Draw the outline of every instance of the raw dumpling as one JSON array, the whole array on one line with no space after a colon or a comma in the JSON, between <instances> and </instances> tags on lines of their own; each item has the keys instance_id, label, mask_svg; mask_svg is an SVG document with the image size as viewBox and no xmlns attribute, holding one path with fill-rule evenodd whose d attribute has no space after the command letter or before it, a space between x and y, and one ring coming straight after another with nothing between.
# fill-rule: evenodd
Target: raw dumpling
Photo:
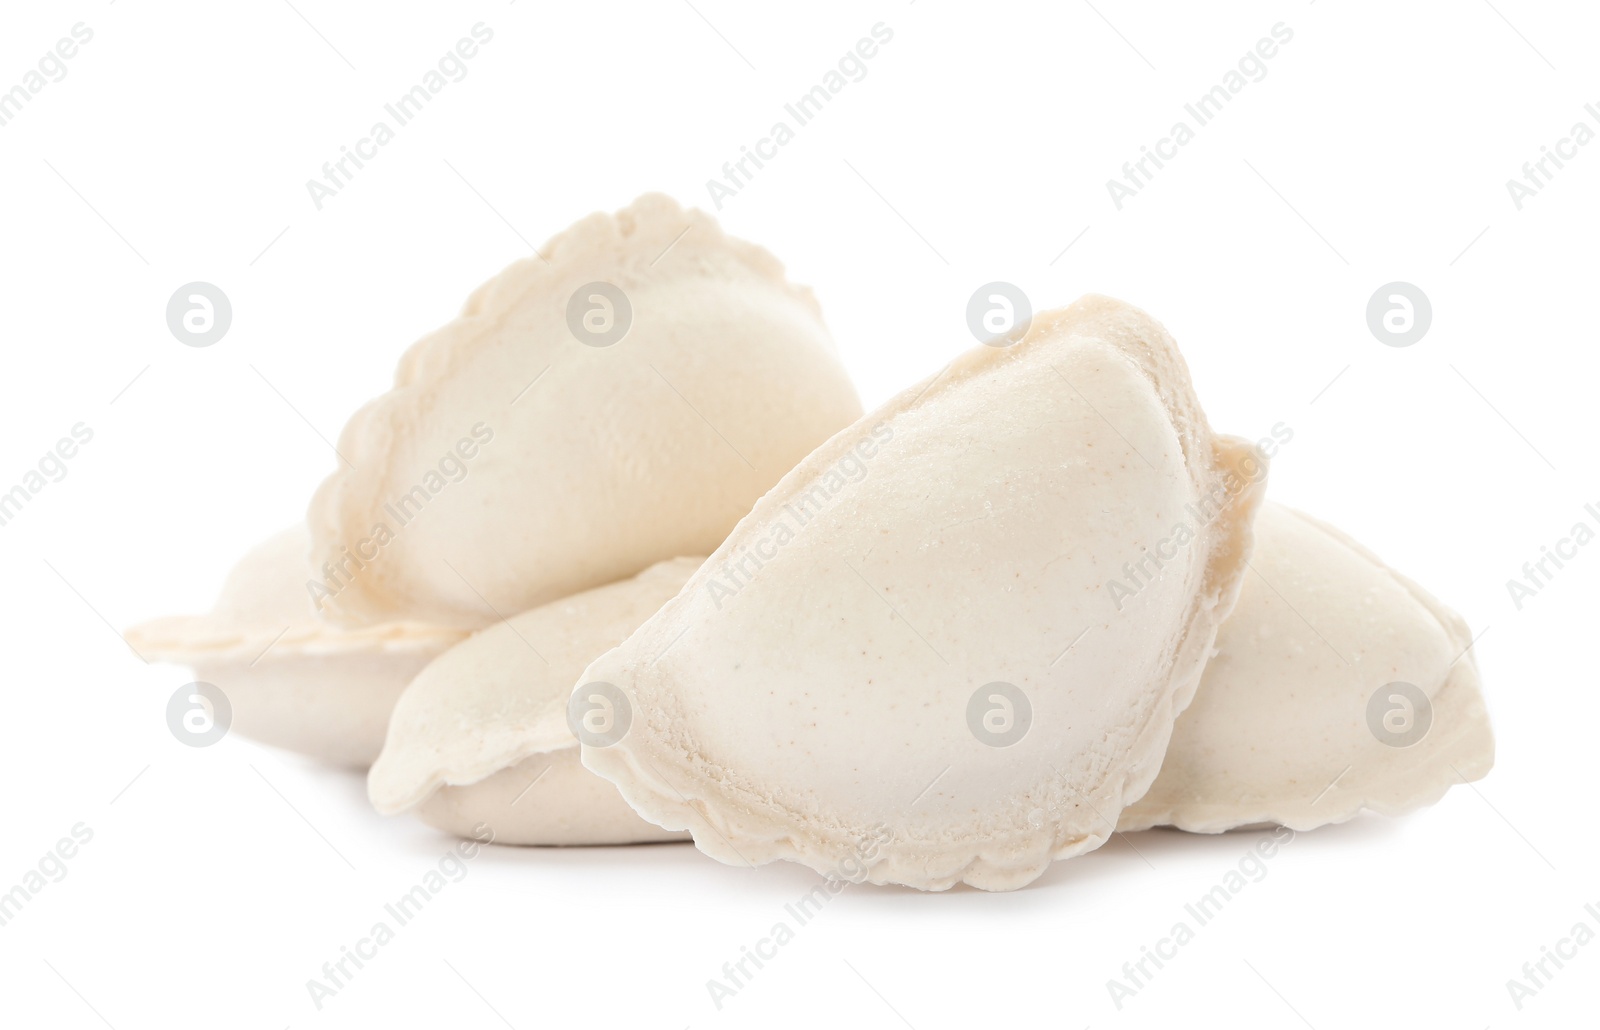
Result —
<instances>
[{"instance_id":1,"label":"raw dumpling","mask_svg":"<svg viewBox=\"0 0 1600 1030\"><path fill-rule=\"evenodd\" d=\"M1155 776L1177 713L1188 703L1244 571L1266 467L1245 442L1212 435L1172 339L1145 313L1108 298L1088 297L1064 309L1036 316L1021 343L973 350L817 449L765 496L679 594L627 641L584 672L579 695L615 689L630 707L631 728L609 747L584 742L583 764L614 782L640 815L668 829L688 829L701 850L731 865L791 859L830 875L936 890L964 882L995 891L1021 887L1054 860L1091 850L1105 841L1126 801L1141 796Z\"/></svg>"},{"instance_id":2,"label":"raw dumpling","mask_svg":"<svg viewBox=\"0 0 1600 1030\"><path fill-rule=\"evenodd\" d=\"M400 363L394 389L363 407L344 429L338 449L347 462L321 485L309 510L316 567L332 569L317 598L321 611L344 622L384 621L400 615L471 628L638 572L658 560L710 552L762 494L807 453L860 416L860 405L809 290L789 285L778 262L764 250L726 236L710 216L649 194L615 215L593 214L550 241L539 255L518 262L475 291L458 319L414 344Z\"/></svg>"},{"instance_id":3,"label":"raw dumpling","mask_svg":"<svg viewBox=\"0 0 1600 1030\"><path fill-rule=\"evenodd\" d=\"M365 768L380 752L393 703L409 681L434 658L467 635L463 630L406 619L344 629L317 618L307 593L309 536L302 525L278 534L250 551L228 575L218 602L209 615L160 618L129 630L127 640L145 659L191 666L196 679L216 685L228 699L232 714L231 731L336 764Z\"/></svg>"},{"instance_id":4,"label":"raw dumpling","mask_svg":"<svg viewBox=\"0 0 1600 1030\"><path fill-rule=\"evenodd\" d=\"M587 662L623 640L674 595L704 559L682 558L657 564L635 578L601 587L530 610L472 636L436 659L408 686L395 709L383 753L369 772L369 796L384 815L414 808L426 823L464 837L480 836L482 825L492 828L495 842L509 844L610 844L677 839L686 836L647 823L630 809L612 785L581 767L577 740L568 724L568 700Z\"/></svg>"},{"instance_id":5,"label":"raw dumpling","mask_svg":"<svg viewBox=\"0 0 1600 1030\"><path fill-rule=\"evenodd\" d=\"M1290 508L1268 503L1256 523L1256 550L1237 605L1217 636L1218 653L1208 665L1193 703L1177 722L1160 774L1143 798L1123 812L1119 828L1130 831L1163 824L1203 833L1271 822L1302 830L1350 819L1364 807L1390 816L1437 800L1450 785L1483 777L1493 764L1493 739L1470 646L1473 639L1463 619L1338 530Z\"/></svg>"}]
</instances>

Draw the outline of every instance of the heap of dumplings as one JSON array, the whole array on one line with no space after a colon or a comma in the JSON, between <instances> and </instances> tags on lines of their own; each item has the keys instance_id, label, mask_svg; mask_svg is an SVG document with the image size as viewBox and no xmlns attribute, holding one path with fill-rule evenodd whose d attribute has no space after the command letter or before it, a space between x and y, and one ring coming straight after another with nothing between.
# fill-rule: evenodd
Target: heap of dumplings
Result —
<instances>
[{"instance_id":1,"label":"heap of dumplings","mask_svg":"<svg viewBox=\"0 0 1600 1030\"><path fill-rule=\"evenodd\" d=\"M339 764L366 767L372 804L465 837L486 823L506 845L601 845L691 838L702 852L734 866L793 860L831 877L941 891L958 883L1010 891L1122 831L1167 826L1206 834L1267 823L1307 830L1370 811L1397 815L1489 771L1494 747L1465 623L1453 612L1332 526L1265 499L1267 460L1260 446L1212 431L1172 337L1143 311L1098 295L1034 316L1024 334L979 347L865 415L810 292L790 284L767 251L727 237L707 215L649 195L613 216L590 216L477 290L456 320L410 347L390 391L356 413L340 437L341 466L315 493L307 518L244 557L209 615L156 620L129 633L140 652L188 666L227 695L239 733Z\"/></svg>"}]
</instances>

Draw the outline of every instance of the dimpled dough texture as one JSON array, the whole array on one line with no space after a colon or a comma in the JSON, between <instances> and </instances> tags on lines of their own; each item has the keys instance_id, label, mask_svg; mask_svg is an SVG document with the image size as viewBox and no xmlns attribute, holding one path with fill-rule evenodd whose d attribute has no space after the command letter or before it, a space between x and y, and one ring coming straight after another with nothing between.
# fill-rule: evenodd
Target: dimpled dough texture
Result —
<instances>
[{"instance_id":1,"label":"dimpled dough texture","mask_svg":"<svg viewBox=\"0 0 1600 1030\"><path fill-rule=\"evenodd\" d=\"M583 683L608 682L632 700L631 728L617 743L582 747L584 765L613 781L640 814L668 829L689 829L700 849L730 865L792 859L828 875L937 890L962 882L994 891L1019 888L1039 876L1051 860L1090 851L1105 841L1126 801L1141 796L1157 772L1175 716L1189 701L1221 620L1235 601L1265 470L1243 442L1212 436L1171 337L1145 313L1105 297L1037 316L1023 341L1009 348L977 348L830 441L783 478L666 607L584 673ZM1114 595L1107 582L1163 540L1170 555L1160 576L1129 596ZM1010 684L1032 712L1028 718L996 683ZM1021 740L993 745L1026 724Z\"/></svg>"},{"instance_id":2,"label":"dimpled dough texture","mask_svg":"<svg viewBox=\"0 0 1600 1030\"><path fill-rule=\"evenodd\" d=\"M498 844L610 844L677 839L685 836L647 823L628 807L612 785L583 768L567 717L568 698L586 663L623 640L678 591L703 559L681 558L655 565L638 576L541 606L473 635L435 660L406 689L395 708L383 753L368 774L369 797L385 815L413 808L426 823L460 836L479 838L487 826Z\"/></svg>"},{"instance_id":3,"label":"dimpled dough texture","mask_svg":"<svg viewBox=\"0 0 1600 1030\"><path fill-rule=\"evenodd\" d=\"M1162 824L1205 833L1270 822L1304 830L1348 820L1365 807L1390 816L1437 800L1450 785L1486 776L1493 762L1493 739L1470 646L1471 634L1460 617L1335 528L1281 505L1266 504L1256 524L1257 546L1238 604L1223 626L1194 702L1178 721L1160 774L1146 795L1122 814L1120 829L1136 830ZM1384 726L1381 713L1395 709L1407 726L1403 704L1389 701L1389 684L1411 683L1426 696L1427 731L1413 743ZM1385 690L1373 726L1368 699ZM1411 726L1425 706L1412 705Z\"/></svg>"},{"instance_id":4,"label":"dimpled dough texture","mask_svg":"<svg viewBox=\"0 0 1600 1030\"><path fill-rule=\"evenodd\" d=\"M321 601L328 616L354 622L380 620L398 612L474 629L572 593L633 575L658 560L710 552L782 473L862 412L810 291L787 284L780 264L764 249L727 237L709 216L649 194L615 215L592 214L474 292L458 319L413 345L399 365L395 387L357 412L340 437L341 467L322 484L309 509L316 567L334 570ZM577 293L579 327L629 326L621 339L601 347L582 342L569 321L569 303ZM621 288L627 306L580 288L597 281ZM464 439L468 459L451 459Z\"/></svg>"}]
</instances>

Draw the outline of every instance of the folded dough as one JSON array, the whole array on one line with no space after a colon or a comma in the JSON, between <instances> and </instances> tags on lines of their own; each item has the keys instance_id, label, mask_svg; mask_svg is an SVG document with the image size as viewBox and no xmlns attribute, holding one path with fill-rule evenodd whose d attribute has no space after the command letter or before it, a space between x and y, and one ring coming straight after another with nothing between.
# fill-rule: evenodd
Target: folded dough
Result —
<instances>
[{"instance_id":1,"label":"folded dough","mask_svg":"<svg viewBox=\"0 0 1600 1030\"><path fill-rule=\"evenodd\" d=\"M247 553L229 574L213 611L207 615L166 617L129 629L126 639L145 659L189 666L197 679L217 685L228 698L232 711L231 731L336 764L365 768L380 753L392 704L409 681L430 661L467 635L462 629L412 620L396 620L345 629L317 618L305 587L312 574L307 558L310 542L304 525L281 532Z\"/></svg>"},{"instance_id":2,"label":"folded dough","mask_svg":"<svg viewBox=\"0 0 1600 1030\"><path fill-rule=\"evenodd\" d=\"M939 890L963 881L987 889L1015 889L1038 877L1050 861L1099 847L1127 800L1141 796L1156 774L1176 715L1188 703L1244 571L1265 465L1243 442L1211 434L1172 338L1147 315L1115 300L1088 296L1068 308L1036 316L1024 341L1005 349L978 347L817 449L767 494L675 598L622 645L592 663L580 682L613 684L631 706L631 727L614 745L581 747L584 766L613 781L640 815L668 829L688 829L701 850L731 865L791 859L830 875Z\"/></svg>"},{"instance_id":3,"label":"folded dough","mask_svg":"<svg viewBox=\"0 0 1600 1030\"><path fill-rule=\"evenodd\" d=\"M1203 833L1270 822L1302 830L1350 819L1365 807L1390 816L1438 800L1450 785L1484 777L1493 764L1493 739L1470 646L1472 634L1459 616L1340 531L1281 504L1268 503L1256 523L1256 549L1237 606L1217 636L1217 654L1207 667L1195 699L1176 724L1160 774L1144 797L1123 812L1118 829L1136 830L1164 824ZM1421 739L1411 743L1368 713L1373 696L1396 682L1415 686L1429 700L1421 705L1381 697L1374 708L1416 725L1431 721Z\"/></svg>"},{"instance_id":4,"label":"folded dough","mask_svg":"<svg viewBox=\"0 0 1600 1030\"><path fill-rule=\"evenodd\" d=\"M610 784L581 767L577 740L568 724L568 700L587 662L623 640L676 593L704 559L681 558L654 565L637 577L581 593L520 614L470 637L434 660L401 695L391 720L384 751L368 774L369 797L384 815L413 808L426 823L464 837L476 836L484 824L493 829L495 842L509 844L610 844L677 839L686 836L651 825L633 812Z\"/></svg>"},{"instance_id":5,"label":"folded dough","mask_svg":"<svg viewBox=\"0 0 1600 1030\"><path fill-rule=\"evenodd\" d=\"M335 570L318 602L329 617L355 623L406 617L471 628L638 572L658 560L711 551L763 493L808 452L861 415L860 402L839 360L811 292L787 283L780 264L763 249L726 236L710 216L649 194L615 215L591 215L476 290L457 319L413 345L400 363L394 389L364 406L345 427L338 450L347 461L320 486L309 509L316 567Z\"/></svg>"}]
</instances>

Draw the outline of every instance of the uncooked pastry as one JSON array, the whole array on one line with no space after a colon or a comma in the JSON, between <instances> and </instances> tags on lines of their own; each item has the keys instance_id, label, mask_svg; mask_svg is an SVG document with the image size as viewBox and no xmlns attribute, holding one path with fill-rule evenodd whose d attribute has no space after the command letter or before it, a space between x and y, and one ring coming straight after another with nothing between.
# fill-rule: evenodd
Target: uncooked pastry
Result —
<instances>
[{"instance_id":1,"label":"uncooked pastry","mask_svg":"<svg viewBox=\"0 0 1600 1030\"><path fill-rule=\"evenodd\" d=\"M1364 808L1391 816L1435 801L1453 784L1482 778L1493 764L1494 744L1466 625L1459 616L1334 527L1276 503L1267 503L1256 523L1256 549L1237 606L1217 635L1217 654L1207 667L1194 701L1177 722L1160 774L1144 797L1123 812L1118 829L1135 830L1163 824L1204 833L1270 822L1302 830L1350 819ZM1419 703L1394 684L1411 685L1428 699ZM1408 740L1427 721L1420 740Z\"/></svg>"},{"instance_id":2,"label":"uncooked pastry","mask_svg":"<svg viewBox=\"0 0 1600 1030\"><path fill-rule=\"evenodd\" d=\"M533 609L474 635L437 658L406 688L394 710L384 751L368 774L369 795L377 810L387 815L413 808L429 824L466 838L487 824L500 844L610 844L678 839L686 835L658 828L633 813L612 785L581 767L577 740L568 724L568 699L587 662L622 641L678 591L703 558L682 558L657 564L635 578L601 587Z\"/></svg>"},{"instance_id":3,"label":"uncooked pastry","mask_svg":"<svg viewBox=\"0 0 1600 1030\"><path fill-rule=\"evenodd\" d=\"M1171 336L1144 313L1109 298L1087 297L1063 310L1040 314L1018 345L976 348L820 447L765 496L681 592L624 644L594 662L581 682L615 684L633 706L630 730L612 746L582 746L584 765L614 782L640 815L668 829L689 829L701 850L731 865L793 859L821 872L937 890L962 882L997 891L1021 887L1051 862L1103 844L1126 801L1142 795L1157 772L1175 717L1189 701L1242 576L1266 468L1245 442L1212 435Z\"/></svg>"},{"instance_id":4,"label":"uncooked pastry","mask_svg":"<svg viewBox=\"0 0 1600 1030\"><path fill-rule=\"evenodd\" d=\"M423 667L466 635L461 629L413 620L395 620L359 627L338 627L316 617L305 585L313 576L307 560L310 539L303 525L279 533L248 552L229 574L213 611L206 615L165 617L129 629L126 640L146 659L190 666L198 680L212 683L224 692L232 709L231 732L337 764L365 768L379 753L395 698Z\"/></svg>"},{"instance_id":5,"label":"uncooked pastry","mask_svg":"<svg viewBox=\"0 0 1600 1030\"><path fill-rule=\"evenodd\" d=\"M353 623L413 618L476 629L558 598L636 574L658 560L712 551L761 495L808 452L860 416L861 409L810 291L787 283L780 263L763 249L726 236L710 216L649 194L615 215L592 214L475 291L456 320L414 344L401 361L393 390L367 404L347 424L338 443L344 464L320 486L309 509L316 567L336 570L319 602L329 617ZM450 461L448 456L470 438L471 461Z\"/></svg>"}]
</instances>

